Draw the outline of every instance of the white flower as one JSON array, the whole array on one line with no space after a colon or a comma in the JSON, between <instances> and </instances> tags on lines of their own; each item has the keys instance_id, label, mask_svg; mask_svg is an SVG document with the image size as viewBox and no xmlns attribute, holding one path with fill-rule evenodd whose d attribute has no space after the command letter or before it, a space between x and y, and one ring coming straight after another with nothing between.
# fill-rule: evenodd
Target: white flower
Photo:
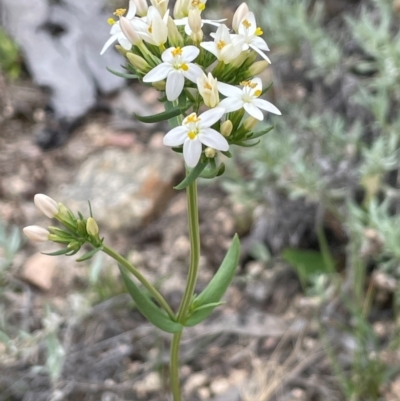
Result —
<instances>
[{"instance_id":1,"label":"white flower","mask_svg":"<svg viewBox=\"0 0 400 401\"><path fill-rule=\"evenodd\" d=\"M213 42L202 42L200 45L205 49L215 55L219 61L223 61L226 65L235 59L241 54L244 43L244 39L236 35L230 35L229 30L225 25L220 25L217 30L215 34Z\"/></svg>"},{"instance_id":2,"label":"white flower","mask_svg":"<svg viewBox=\"0 0 400 401\"><path fill-rule=\"evenodd\" d=\"M169 0L150 0L151 4L155 7L156 7L160 14L160 15L164 16L166 14L168 7Z\"/></svg>"},{"instance_id":3,"label":"white flower","mask_svg":"<svg viewBox=\"0 0 400 401\"><path fill-rule=\"evenodd\" d=\"M198 77L204 73L198 65L191 63L199 54L200 50L194 46L187 46L182 48L178 47L173 47L169 48L163 52L162 57L163 62L157 66L144 76L143 82L156 82L164 80L166 77L166 94L169 101L173 101L177 99L181 93L184 87L185 78L186 78L195 83L196 83Z\"/></svg>"},{"instance_id":4,"label":"white flower","mask_svg":"<svg viewBox=\"0 0 400 401\"><path fill-rule=\"evenodd\" d=\"M207 0L177 0L177 1L174 8L174 16L176 19L180 19L188 16L190 10L192 10L196 9L200 11L204 11Z\"/></svg>"},{"instance_id":5,"label":"white flower","mask_svg":"<svg viewBox=\"0 0 400 401\"><path fill-rule=\"evenodd\" d=\"M112 26L110 31L111 37L107 41L100 52L101 56L116 40L125 50L130 50L132 46L130 42L126 37L122 31L120 26L120 22L116 21L110 17L109 22ZM136 6L133 0L129 0L129 8L126 17L129 21L133 21L136 13ZM114 12L114 15L120 17L124 15L126 11L125 9L119 9Z\"/></svg>"},{"instance_id":6,"label":"white flower","mask_svg":"<svg viewBox=\"0 0 400 401\"><path fill-rule=\"evenodd\" d=\"M147 17L140 19L136 19L133 21L133 25L136 31L143 40L151 44L158 46L164 45L168 38L168 29L167 25L168 21L169 11L168 9L164 16L162 16L156 7L150 6L148 10Z\"/></svg>"},{"instance_id":7,"label":"white flower","mask_svg":"<svg viewBox=\"0 0 400 401\"><path fill-rule=\"evenodd\" d=\"M230 148L226 139L218 132L210 127L218 121L222 117L225 112L224 108L218 107L207 111L198 116L194 112L183 120L183 124L169 131L165 136L163 141L164 145L173 147L183 145L183 154L186 164L190 167L195 167L200 159L202 151L202 144L217 150L226 151Z\"/></svg>"},{"instance_id":8,"label":"white flower","mask_svg":"<svg viewBox=\"0 0 400 401\"><path fill-rule=\"evenodd\" d=\"M246 3L242 3L235 12L233 18L232 23L232 27L235 32L238 32L239 25L242 19L249 13L249 9Z\"/></svg>"},{"instance_id":9,"label":"white flower","mask_svg":"<svg viewBox=\"0 0 400 401\"><path fill-rule=\"evenodd\" d=\"M42 227L38 226L28 226L24 228L23 227L23 231L26 236L31 240L37 242L46 242L49 238L50 232L46 229Z\"/></svg>"},{"instance_id":10,"label":"white flower","mask_svg":"<svg viewBox=\"0 0 400 401\"><path fill-rule=\"evenodd\" d=\"M242 82L243 89L230 85L224 83L218 82L218 91L227 97L219 103L219 107L224 107L227 113L235 111L244 108L247 113L258 120L263 120L264 116L260 109L267 111L274 114L281 115L281 112L271 103L258 97L262 94L262 83L260 78L255 78L251 80Z\"/></svg>"},{"instance_id":11,"label":"white flower","mask_svg":"<svg viewBox=\"0 0 400 401\"><path fill-rule=\"evenodd\" d=\"M219 95L217 83L217 79L213 77L209 71L208 76L203 73L197 80L197 84L199 92L202 97L204 101L205 105L211 108L216 107L219 103Z\"/></svg>"},{"instance_id":12,"label":"white flower","mask_svg":"<svg viewBox=\"0 0 400 401\"><path fill-rule=\"evenodd\" d=\"M189 24L188 17L186 17L179 19L175 19L174 21L177 26L184 26L185 33L189 36L192 34L192 30ZM206 24L218 27L221 23L222 22L226 21L226 19L212 20L204 19L200 20L202 21L201 25L202 27L205 23Z\"/></svg>"},{"instance_id":13,"label":"white flower","mask_svg":"<svg viewBox=\"0 0 400 401\"><path fill-rule=\"evenodd\" d=\"M239 24L237 37L242 38L244 41L243 50L248 50L249 47L255 51L263 57L267 62L271 63L269 57L262 51L269 51L269 48L265 40L260 37L263 33L262 29L259 27L257 27L255 17L253 12L249 12L244 17Z\"/></svg>"},{"instance_id":14,"label":"white flower","mask_svg":"<svg viewBox=\"0 0 400 401\"><path fill-rule=\"evenodd\" d=\"M48 196L43 194L36 194L34 197L34 202L36 206L45 216L49 218L53 218L58 212L58 203L54 200Z\"/></svg>"}]
</instances>

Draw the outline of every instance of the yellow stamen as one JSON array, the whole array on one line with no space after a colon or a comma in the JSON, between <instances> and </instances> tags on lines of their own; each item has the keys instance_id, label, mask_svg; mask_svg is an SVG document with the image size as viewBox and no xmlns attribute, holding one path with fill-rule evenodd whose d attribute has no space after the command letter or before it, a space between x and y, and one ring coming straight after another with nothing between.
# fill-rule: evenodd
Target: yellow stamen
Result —
<instances>
[{"instance_id":1,"label":"yellow stamen","mask_svg":"<svg viewBox=\"0 0 400 401\"><path fill-rule=\"evenodd\" d=\"M179 47L177 47L171 51L173 57L176 57L182 55L182 49Z\"/></svg>"},{"instance_id":2,"label":"yellow stamen","mask_svg":"<svg viewBox=\"0 0 400 401\"><path fill-rule=\"evenodd\" d=\"M117 8L113 14L114 15L118 17L119 17L123 16L126 12L126 9L120 8L118 10Z\"/></svg>"},{"instance_id":3,"label":"yellow stamen","mask_svg":"<svg viewBox=\"0 0 400 401\"><path fill-rule=\"evenodd\" d=\"M251 23L246 19L242 21L242 23L247 29L251 27Z\"/></svg>"},{"instance_id":4,"label":"yellow stamen","mask_svg":"<svg viewBox=\"0 0 400 401\"><path fill-rule=\"evenodd\" d=\"M261 28L259 27L258 26L255 32L256 35L259 36L263 35L263 32Z\"/></svg>"},{"instance_id":5,"label":"yellow stamen","mask_svg":"<svg viewBox=\"0 0 400 401\"><path fill-rule=\"evenodd\" d=\"M198 5L198 9L201 11L203 11L205 8L206 7L205 4L201 3Z\"/></svg>"},{"instance_id":6,"label":"yellow stamen","mask_svg":"<svg viewBox=\"0 0 400 401\"><path fill-rule=\"evenodd\" d=\"M206 7L205 4L198 0L193 0L191 4L192 4L192 7L197 8L201 11L203 11L205 8Z\"/></svg>"},{"instance_id":7,"label":"yellow stamen","mask_svg":"<svg viewBox=\"0 0 400 401\"><path fill-rule=\"evenodd\" d=\"M259 97L262 93L262 91L261 90L257 90L254 92L254 96Z\"/></svg>"},{"instance_id":8,"label":"yellow stamen","mask_svg":"<svg viewBox=\"0 0 400 401\"><path fill-rule=\"evenodd\" d=\"M188 71L189 68L187 64L186 63L182 63L184 64L181 64L180 68L185 71Z\"/></svg>"},{"instance_id":9,"label":"yellow stamen","mask_svg":"<svg viewBox=\"0 0 400 401\"><path fill-rule=\"evenodd\" d=\"M226 46L226 43L224 41L220 40L219 42L218 40L217 47L220 51L221 50Z\"/></svg>"},{"instance_id":10,"label":"yellow stamen","mask_svg":"<svg viewBox=\"0 0 400 401\"><path fill-rule=\"evenodd\" d=\"M148 28L148 32L151 33L152 33L153 29L152 30L152 26L151 24Z\"/></svg>"},{"instance_id":11,"label":"yellow stamen","mask_svg":"<svg viewBox=\"0 0 400 401\"><path fill-rule=\"evenodd\" d=\"M186 123L195 123L200 121L200 118L198 118L196 113L192 113L188 116L187 116L184 122L184 123L188 124Z\"/></svg>"},{"instance_id":12,"label":"yellow stamen","mask_svg":"<svg viewBox=\"0 0 400 401\"><path fill-rule=\"evenodd\" d=\"M195 139L196 135L197 135L196 132L192 131L191 130L188 134L188 136L191 140Z\"/></svg>"},{"instance_id":13,"label":"yellow stamen","mask_svg":"<svg viewBox=\"0 0 400 401\"><path fill-rule=\"evenodd\" d=\"M212 90L212 86L207 82L204 84L204 88L207 89Z\"/></svg>"},{"instance_id":14,"label":"yellow stamen","mask_svg":"<svg viewBox=\"0 0 400 401\"><path fill-rule=\"evenodd\" d=\"M108 24L110 25L114 25L116 22L113 18L109 18L107 21Z\"/></svg>"},{"instance_id":15,"label":"yellow stamen","mask_svg":"<svg viewBox=\"0 0 400 401\"><path fill-rule=\"evenodd\" d=\"M251 87L249 88L254 89L257 85L256 83L249 81L244 81L240 82L240 85L246 87Z\"/></svg>"}]
</instances>

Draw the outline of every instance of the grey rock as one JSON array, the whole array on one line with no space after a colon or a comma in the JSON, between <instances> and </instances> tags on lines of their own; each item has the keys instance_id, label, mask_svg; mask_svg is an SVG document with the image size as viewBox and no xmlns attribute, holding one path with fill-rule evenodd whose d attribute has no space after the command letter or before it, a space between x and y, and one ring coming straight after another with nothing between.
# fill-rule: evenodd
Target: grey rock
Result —
<instances>
[{"instance_id":1,"label":"grey rock","mask_svg":"<svg viewBox=\"0 0 400 401\"><path fill-rule=\"evenodd\" d=\"M92 155L77 171L73 182L50 192L54 198L62 202L75 212L78 210L86 214L88 208L87 201L91 202L94 215L100 226L104 225L112 230L137 228L147 223L162 211L173 194L173 186L183 173L183 163L180 157L167 148L160 148L156 149L149 149L145 153L139 150L133 151L124 151L117 149L108 149L101 153Z\"/></svg>"}]
</instances>

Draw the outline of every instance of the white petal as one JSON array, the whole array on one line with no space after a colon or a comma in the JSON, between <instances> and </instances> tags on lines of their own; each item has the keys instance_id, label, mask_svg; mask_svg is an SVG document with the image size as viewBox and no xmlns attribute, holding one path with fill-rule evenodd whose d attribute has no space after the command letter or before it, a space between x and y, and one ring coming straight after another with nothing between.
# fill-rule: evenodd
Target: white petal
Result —
<instances>
[{"instance_id":1,"label":"white petal","mask_svg":"<svg viewBox=\"0 0 400 401\"><path fill-rule=\"evenodd\" d=\"M217 31L217 36L219 30L219 36L218 40L222 40L223 41L227 44L227 43L231 43L231 39L228 27L226 25L222 24L223 25L220 25Z\"/></svg>"},{"instance_id":2,"label":"white petal","mask_svg":"<svg viewBox=\"0 0 400 401\"><path fill-rule=\"evenodd\" d=\"M186 46L182 48L182 60L185 62L190 62L197 58L198 54L199 56L200 50L195 46Z\"/></svg>"},{"instance_id":3,"label":"white petal","mask_svg":"<svg viewBox=\"0 0 400 401\"><path fill-rule=\"evenodd\" d=\"M262 50L268 51L270 50L266 42L263 38L256 36L253 39L252 37L251 43L257 47Z\"/></svg>"},{"instance_id":4,"label":"white petal","mask_svg":"<svg viewBox=\"0 0 400 401\"><path fill-rule=\"evenodd\" d=\"M281 115L281 114L280 110L271 103L265 100L261 99L254 99L252 103L257 107L264 110L274 114Z\"/></svg>"},{"instance_id":5,"label":"white petal","mask_svg":"<svg viewBox=\"0 0 400 401\"><path fill-rule=\"evenodd\" d=\"M131 19L136 15L136 6L133 0L130 0L129 3L128 14L127 12L126 18Z\"/></svg>"},{"instance_id":6,"label":"white petal","mask_svg":"<svg viewBox=\"0 0 400 401\"><path fill-rule=\"evenodd\" d=\"M174 21L175 25L179 26L183 26L188 24L188 17L184 17L186 18L179 19L175 19Z\"/></svg>"},{"instance_id":7,"label":"white petal","mask_svg":"<svg viewBox=\"0 0 400 401\"><path fill-rule=\"evenodd\" d=\"M186 163L189 167L194 167L197 165L201 155L202 149L202 145L200 141L196 138L192 140L188 138L184 141L183 152L184 159Z\"/></svg>"},{"instance_id":8,"label":"white petal","mask_svg":"<svg viewBox=\"0 0 400 401\"><path fill-rule=\"evenodd\" d=\"M197 117L200 119L199 123L199 127L202 128L207 128L211 126L219 120L221 119L221 118L225 113L226 112L224 108L220 107L215 107L217 108L210 109L203 113L199 116Z\"/></svg>"},{"instance_id":9,"label":"white petal","mask_svg":"<svg viewBox=\"0 0 400 401\"><path fill-rule=\"evenodd\" d=\"M186 71L182 70L183 75L188 79L193 82L196 83L198 78L203 75L203 71L197 64L189 63L186 65L188 66L188 70Z\"/></svg>"},{"instance_id":10,"label":"white petal","mask_svg":"<svg viewBox=\"0 0 400 401\"><path fill-rule=\"evenodd\" d=\"M208 24L213 26L217 26L217 27L221 25L221 22L224 22L228 19L221 19L217 20L203 20L201 21L205 24Z\"/></svg>"},{"instance_id":11,"label":"white petal","mask_svg":"<svg viewBox=\"0 0 400 401\"><path fill-rule=\"evenodd\" d=\"M199 138L200 141L205 145L221 151L225 151L229 150L229 144L225 138L218 132L213 129L209 128L202 131L198 134Z\"/></svg>"},{"instance_id":12,"label":"white petal","mask_svg":"<svg viewBox=\"0 0 400 401\"><path fill-rule=\"evenodd\" d=\"M173 68L170 64L166 63L163 63L158 65L143 77L143 82L157 82L162 80L166 78L170 72L172 72Z\"/></svg>"},{"instance_id":13,"label":"white petal","mask_svg":"<svg viewBox=\"0 0 400 401\"><path fill-rule=\"evenodd\" d=\"M219 56L219 52L217 47L215 43L216 42L201 42L200 45L202 47L214 55L218 58Z\"/></svg>"},{"instance_id":14,"label":"white petal","mask_svg":"<svg viewBox=\"0 0 400 401\"><path fill-rule=\"evenodd\" d=\"M242 90L239 88L225 83L219 82L217 83L218 89L218 91L225 96L231 97L229 96L241 96L242 94Z\"/></svg>"},{"instance_id":15,"label":"white petal","mask_svg":"<svg viewBox=\"0 0 400 401\"><path fill-rule=\"evenodd\" d=\"M252 89L254 90L252 91L262 90L262 82L261 78L257 77L256 77L252 79L251 82L256 84L256 87Z\"/></svg>"},{"instance_id":16,"label":"white petal","mask_svg":"<svg viewBox=\"0 0 400 401\"><path fill-rule=\"evenodd\" d=\"M267 61L271 64L272 64L270 60L267 55L255 46L253 44L249 44L250 49L251 48L259 54Z\"/></svg>"},{"instance_id":17,"label":"white petal","mask_svg":"<svg viewBox=\"0 0 400 401\"><path fill-rule=\"evenodd\" d=\"M251 103L245 102L243 108L244 106L244 108L248 114L256 119L260 120L260 121L264 119L264 116L262 112L256 106Z\"/></svg>"},{"instance_id":18,"label":"white petal","mask_svg":"<svg viewBox=\"0 0 400 401\"><path fill-rule=\"evenodd\" d=\"M128 39L124 36L120 36L118 39L119 44L126 50L131 50L132 46L132 45Z\"/></svg>"},{"instance_id":19,"label":"white petal","mask_svg":"<svg viewBox=\"0 0 400 401\"><path fill-rule=\"evenodd\" d=\"M172 70L168 75L166 85L166 92L167 98L169 101L173 101L177 99L181 93L183 89L185 80L184 77L181 72L176 70Z\"/></svg>"},{"instance_id":20,"label":"white petal","mask_svg":"<svg viewBox=\"0 0 400 401\"><path fill-rule=\"evenodd\" d=\"M182 145L187 137L188 129L182 126L178 126L169 131L164 137L163 140L163 144L167 146L177 146Z\"/></svg>"},{"instance_id":21,"label":"white petal","mask_svg":"<svg viewBox=\"0 0 400 401\"><path fill-rule=\"evenodd\" d=\"M227 113L239 110L239 109L243 108L244 103L241 97L228 97L220 102L217 107L221 107L225 109L226 113Z\"/></svg>"},{"instance_id":22,"label":"white petal","mask_svg":"<svg viewBox=\"0 0 400 401\"><path fill-rule=\"evenodd\" d=\"M171 63L173 61L174 57L172 52L177 48L174 47L170 47L163 52L161 57L163 61L167 63Z\"/></svg>"},{"instance_id":23,"label":"white petal","mask_svg":"<svg viewBox=\"0 0 400 401\"><path fill-rule=\"evenodd\" d=\"M107 41L103 47L100 53L100 55L104 54L104 53L117 39L117 35L112 35Z\"/></svg>"}]
</instances>

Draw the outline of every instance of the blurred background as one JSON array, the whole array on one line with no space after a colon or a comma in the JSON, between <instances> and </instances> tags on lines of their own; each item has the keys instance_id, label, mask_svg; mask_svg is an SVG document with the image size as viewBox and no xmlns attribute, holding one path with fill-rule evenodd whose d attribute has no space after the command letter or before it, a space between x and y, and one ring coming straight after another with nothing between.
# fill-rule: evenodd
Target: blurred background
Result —
<instances>
[{"instance_id":1,"label":"blurred background","mask_svg":"<svg viewBox=\"0 0 400 401\"><path fill-rule=\"evenodd\" d=\"M202 240L202 255L198 291L204 287L221 261L235 231L241 235L243 247L238 275L226 296L226 304L201 325L185 332L181 356L184 399L190 401L353 401L400 400L400 151L400 0L248 0L271 49L272 65L262 74L263 82L274 85L265 97L282 110L282 117L268 117L264 126L276 126L255 148L235 149L224 176L214 181L201 181L199 198ZM73 258L44 256L41 252L55 250L53 245L27 243L20 229L29 224L50 225L33 206L33 194L42 192L87 215L88 198L106 241L124 254L151 279L175 308L179 305L189 256L185 194L171 189L184 175L182 159L161 144L167 125L144 125L132 118L133 113L148 115L162 110L155 89L111 75L105 67L122 72L123 59L112 48L102 57L98 54L110 33L106 21L117 6L127 6L125 1L31 0L0 0L0 401L78 401L167 400L169 337L152 328L134 307L111 260L98 255L90 261L78 264ZM239 1L208 1L206 16L231 19Z\"/></svg>"}]
</instances>

